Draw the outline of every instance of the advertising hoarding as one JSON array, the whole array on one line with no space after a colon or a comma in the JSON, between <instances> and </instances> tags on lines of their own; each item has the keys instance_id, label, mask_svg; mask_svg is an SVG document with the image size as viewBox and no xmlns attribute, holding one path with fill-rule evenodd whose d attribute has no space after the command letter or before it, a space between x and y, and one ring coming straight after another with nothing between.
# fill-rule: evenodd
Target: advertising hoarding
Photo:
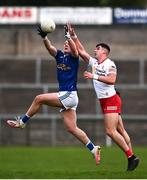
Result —
<instances>
[{"instance_id":1,"label":"advertising hoarding","mask_svg":"<svg viewBox=\"0 0 147 180\"><path fill-rule=\"evenodd\" d=\"M52 7L48 8L40 8L40 16L39 14L40 19L39 21L46 19L48 16L52 18L55 22L57 24L67 24L65 23L70 22L73 24L88 24L92 25L99 24L112 24L112 10L110 7L100 8L93 8L78 7L74 8L70 7Z\"/></svg>"},{"instance_id":2,"label":"advertising hoarding","mask_svg":"<svg viewBox=\"0 0 147 180\"><path fill-rule=\"evenodd\" d=\"M0 10L0 24L33 24L37 23L37 8L35 7L1 7Z\"/></svg>"},{"instance_id":3,"label":"advertising hoarding","mask_svg":"<svg viewBox=\"0 0 147 180\"><path fill-rule=\"evenodd\" d=\"M147 9L145 8L134 9L120 8L116 8L114 9L113 18L113 23L116 24L138 24L142 23L143 24L147 23Z\"/></svg>"}]
</instances>

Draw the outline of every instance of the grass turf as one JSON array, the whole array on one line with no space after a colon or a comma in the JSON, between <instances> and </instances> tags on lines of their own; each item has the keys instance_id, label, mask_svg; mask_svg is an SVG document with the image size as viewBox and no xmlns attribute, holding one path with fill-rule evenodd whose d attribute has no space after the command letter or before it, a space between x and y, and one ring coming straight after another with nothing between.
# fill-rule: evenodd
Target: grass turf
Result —
<instances>
[{"instance_id":1,"label":"grass turf","mask_svg":"<svg viewBox=\"0 0 147 180\"><path fill-rule=\"evenodd\" d=\"M129 172L126 171L127 165L127 160L125 156L118 147L102 148L102 158L100 166L95 166L94 160L88 150L82 146L83 147L57 147L53 148L45 147L0 147L0 179L69 179L73 178L74 179L147 179L147 173L146 169L147 165L147 147L139 147L134 149L137 155L140 157L141 161L139 167L135 171Z\"/></svg>"}]
</instances>

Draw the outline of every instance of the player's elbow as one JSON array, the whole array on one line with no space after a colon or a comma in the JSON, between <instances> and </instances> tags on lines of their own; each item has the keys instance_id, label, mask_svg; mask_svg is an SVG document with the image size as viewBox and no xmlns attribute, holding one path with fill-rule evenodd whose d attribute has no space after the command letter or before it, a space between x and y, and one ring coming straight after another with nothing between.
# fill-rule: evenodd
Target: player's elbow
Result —
<instances>
[{"instance_id":1,"label":"player's elbow","mask_svg":"<svg viewBox=\"0 0 147 180\"><path fill-rule=\"evenodd\" d=\"M114 77L109 77L107 83L107 84L114 85L116 80L116 78Z\"/></svg>"},{"instance_id":2,"label":"player's elbow","mask_svg":"<svg viewBox=\"0 0 147 180\"><path fill-rule=\"evenodd\" d=\"M115 81L111 80L110 81L109 80L107 84L112 85L116 84L115 83Z\"/></svg>"}]
</instances>

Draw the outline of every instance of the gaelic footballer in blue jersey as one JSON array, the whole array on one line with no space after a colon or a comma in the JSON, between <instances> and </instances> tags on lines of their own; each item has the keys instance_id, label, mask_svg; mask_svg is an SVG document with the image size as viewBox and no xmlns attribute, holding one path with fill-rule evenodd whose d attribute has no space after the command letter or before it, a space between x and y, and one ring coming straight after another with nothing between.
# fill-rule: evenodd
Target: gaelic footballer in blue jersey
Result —
<instances>
[{"instance_id":1,"label":"gaelic footballer in blue jersey","mask_svg":"<svg viewBox=\"0 0 147 180\"><path fill-rule=\"evenodd\" d=\"M38 29L38 34L42 37L43 41L44 44L50 55L54 57L56 61L57 73L57 77L59 85L59 89L58 92L42 94L38 95L34 98L34 100L29 108L26 113L26 114L21 117L22 118L18 117L16 120L7 120L7 123L10 127L15 128L23 128L27 125L26 124L31 117L37 113L42 105L46 105L60 108L60 113L63 119L63 121L68 132L72 134L85 145L87 146L87 147L90 151L95 159L97 165L100 161L100 148L99 146L95 146L90 140L84 131L80 129L77 125L77 120L76 109L78 105L77 84L77 76L79 64L79 56L78 51L74 42L70 36L67 27L67 25L65 29L65 39L66 39L64 43L63 50L57 50L55 46L52 45L51 41L47 38L47 33L42 31L42 30L39 24Z\"/></svg>"}]
</instances>

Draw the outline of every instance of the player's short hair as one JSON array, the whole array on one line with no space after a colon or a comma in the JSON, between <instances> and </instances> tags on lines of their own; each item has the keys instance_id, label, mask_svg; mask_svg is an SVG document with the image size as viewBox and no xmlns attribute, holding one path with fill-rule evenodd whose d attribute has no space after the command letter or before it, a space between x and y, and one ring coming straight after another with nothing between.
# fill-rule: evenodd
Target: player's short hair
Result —
<instances>
[{"instance_id":1,"label":"player's short hair","mask_svg":"<svg viewBox=\"0 0 147 180\"><path fill-rule=\"evenodd\" d=\"M110 48L109 45L108 45L104 43L100 43L96 45L96 47L100 46L106 49L107 49L108 53L110 52Z\"/></svg>"}]
</instances>

